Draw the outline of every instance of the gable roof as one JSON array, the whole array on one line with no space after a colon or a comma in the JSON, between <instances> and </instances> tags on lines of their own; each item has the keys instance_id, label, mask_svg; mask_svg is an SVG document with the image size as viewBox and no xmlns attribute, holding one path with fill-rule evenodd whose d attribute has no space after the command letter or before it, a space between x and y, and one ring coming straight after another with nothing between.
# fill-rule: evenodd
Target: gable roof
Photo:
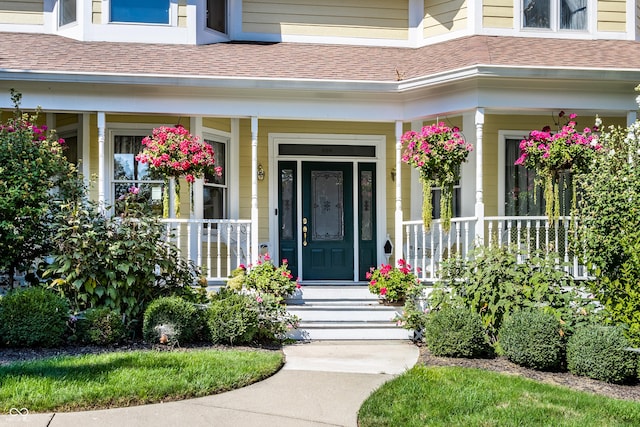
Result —
<instances>
[{"instance_id":1,"label":"gable roof","mask_svg":"<svg viewBox=\"0 0 640 427\"><path fill-rule=\"evenodd\" d=\"M607 70L640 71L640 42L619 40L569 40L565 39L492 36L469 36L418 48L405 48L289 43L222 43L207 45L182 45L78 41L55 35L0 32L0 78L11 78L3 74L27 73L97 75L198 77L207 79L226 78L292 80L391 82L421 78L478 65L503 67L558 68L581 70Z\"/></svg>"}]
</instances>

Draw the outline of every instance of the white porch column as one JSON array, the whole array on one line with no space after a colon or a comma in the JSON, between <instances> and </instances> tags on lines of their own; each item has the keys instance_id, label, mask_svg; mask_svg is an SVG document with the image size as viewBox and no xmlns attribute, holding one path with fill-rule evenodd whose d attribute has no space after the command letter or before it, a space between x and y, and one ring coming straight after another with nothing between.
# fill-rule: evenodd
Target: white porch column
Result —
<instances>
[{"instance_id":1,"label":"white porch column","mask_svg":"<svg viewBox=\"0 0 640 427\"><path fill-rule=\"evenodd\" d=\"M398 260L403 258L403 232L402 223L403 219L402 206L402 186L401 157L402 143L401 139L402 135L403 125L402 121L396 121L395 131L396 141L396 156L395 160L396 176L395 184L396 188L395 220L394 252L395 264Z\"/></svg>"},{"instance_id":2,"label":"white porch column","mask_svg":"<svg viewBox=\"0 0 640 427\"><path fill-rule=\"evenodd\" d=\"M257 177L258 165L258 118L254 116L251 119L251 136L252 158L252 167L251 180L252 184L251 189L251 253L253 258L252 262L258 260L259 250L259 222L258 199L258 181Z\"/></svg>"},{"instance_id":3,"label":"white porch column","mask_svg":"<svg viewBox=\"0 0 640 427\"><path fill-rule=\"evenodd\" d=\"M82 148L81 171L85 185L88 187L90 183L90 147L91 143L90 136L90 113L83 113L80 115L81 119L80 121L81 125L79 135L81 139Z\"/></svg>"},{"instance_id":4,"label":"white porch column","mask_svg":"<svg viewBox=\"0 0 640 427\"><path fill-rule=\"evenodd\" d=\"M485 210L483 199L483 137L484 115L484 108L477 108L475 115L476 137L476 144L475 148L476 154L476 193L475 216L477 217L476 234L476 239L478 244L483 244L484 240L484 222Z\"/></svg>"},{"instance_id":5,"label":"white porch column","mask_svg":"<svg viewBox=\"0 0 640 427\"><path fill-rule=\"evenodd\" d=\"M417 168L413 167L412 166L410 176L410 186L411 190L410 195L410 220L421 218L423 195L423 191L419 176L419 172ZM411 121L411 130L413 131L420 132L423 126L423 120Z\"/></svg>"},{"instance_id":6,"label":"white porch column","mask_svg":"<svg viewBox=\"0 0 640 427\"><path fill-rule=\"evenodd\" d=\"M204 178L196 178L195 182L190 185L191 199L190 214L190 218L195 219L203 219L203 190ZM190 120L190 130L193 135L197 136L203 141L203 121L202 117L192 117Z\"/></svg>"},{"instance_id":7,"label":"white porch column","mask_svg":"<svg viewBox=\"0 0 640 427\"><path fill-rule=\"evenodd\" d=\"M106 171L105 146L105 138L106 116L104 112L98 112L97 115L98 137L98 206L101 213L105 215L105 209L106 181L105 177Z\"/></svg>"}]
</instances>

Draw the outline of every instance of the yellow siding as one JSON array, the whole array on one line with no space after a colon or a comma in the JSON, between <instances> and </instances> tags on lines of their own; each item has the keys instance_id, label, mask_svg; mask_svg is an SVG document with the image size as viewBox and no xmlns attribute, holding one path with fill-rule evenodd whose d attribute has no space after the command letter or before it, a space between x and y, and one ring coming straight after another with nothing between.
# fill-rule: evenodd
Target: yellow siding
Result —
<instances>
[{"instance_id":1,"label":"yellow siding","mask_svg":"<svg viewBox=\"0 0 640 427\"><path fill-rule=\"evenodd\" d=\"M467 25L467 0L458 0L454 1L442 0L425 0L424 5L424 37L427 38L465 29Z\"/></svg>"},{"instance_id":2,"label":"yellow siding","mask_svg":"<svg viewBox=\"0 0 640 427\"><path fill-rule=\"evenodd\" d=\"M203 126L208 128L220 130L226 132L231 132L231 123L230 119L226 118L208 118L204 117L203 120Z\"/></svg>"},{"instance_id":3,"label":"yellow siding","mask_svg":"<svg viewBox=\"0 0 640 427\"><path fill-rule=\"evenodd\" d=\"M187 26L187 1L185 0L179 0L178 5L178 27L182 27L186 28Z\"/></svg>"},{"instance_id":4,"label":"yellow siding","mask_svg":"<svg viewBox=\"0 0 640 427\"><path fill-rule=\"evenodd\" d=\"M483 27L488 28L513 28L514 10L514 5L513 0L484 0L483 5Z\"/></svg>"},{"instance_id":5,"label":"yellow siding","mask_svg":"<svg viewBox=\"0 0 640 427\"><path fill-rule=\"evenodd\" d=\"M406 39L408 35L408 0L396 0L392 2L381 0L371 0L365 3L358 0L328 0L319 5L315 0L280 0L276 2L272 0L248 0L243 2L243 32L290 35L349 37L359 37L383 39Z\"/></svg>"},{"instance_id":6,"label":"yellow siding","mask_svg":"<svg viewBox=\"0 0 640 427\"><path fill-rule=\"evenodd\" d=\"M44 23L43 12L43 0L24 0L20 1L0 1L0 24L12 24L41 25Z\"/></svg>"},{"instance_id":7,"label":"yellow siding","mask_svg":"<svg viewBox=\"0 0 640 427\"><path fill-rule=\"evenodd\" d=\"M95 24L101 24L102 22L102 1L100 0L93 0L92 3L92 23Z\"/></svg>"},{"instance_id":8,"label":"yellow siding","mask_svg":"<svg viewBox=\"0 0 640 427\"><path fill-rule=\"evenodd\" d=\"M78 115L76 114L56 114L55 123L56 130L57 129L64 126L66 126L73 125L78 123Z\"/></svg>"},{"instance_id":9,"label":"yellow siding","mask_svg":"<svg viewBox=\"0 0 640 427\"><path fill-rule=\"evenodd\" d=\"M626 32L626 4L625 0L598 0L597 20L598 24L597 25L598 31L622 32Z\"/></svg>"},{"instance_id":10,"label":"yellow siding","mask_svg":"<svg viewBox=\"0 0 640 427\"><path fill-rule=\"evenodd\" d=\"M639 33L640 35L640 1L638 0L636 0L636 37Z\"/></svg>"}]
</instances>

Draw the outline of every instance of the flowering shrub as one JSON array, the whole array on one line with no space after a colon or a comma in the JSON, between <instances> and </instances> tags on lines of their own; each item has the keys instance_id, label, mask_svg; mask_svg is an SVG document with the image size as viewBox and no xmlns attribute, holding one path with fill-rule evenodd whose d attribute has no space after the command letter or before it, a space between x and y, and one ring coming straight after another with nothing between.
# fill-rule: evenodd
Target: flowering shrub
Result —
<instances>
[{"instance_id":1,"label":"flowering shrub","mask_svg":"<svg viewBox=\"0 0 640 427\"><path fill-rule=\"evenodd\" d=\"M556 133L552 133L548 125L540 131L536 130L532 131L527 138L523 139L520 144L520 156L514 164L524 166L530 169L535 169L538 175L538 183L543 185L546 203L546 213L549 218L558 218L560 208L558 183L561 172L570 170L574 173L582 173L588 170L593 161L595 153L602 149L595 132L602 123L597 119L595 128L584 128L581 134L576 129L576 114L570 114L568 122ZM565 114L562 110L558 115L561 120Z\"/></svg>"},{"instance_id":2,"label":"flowering shrub","mask_svg":"<svg viewBox=\"0 0 640 427\"><path fill-rule=\"evenodd\" d=\"M151 169L166 177L176 177L184 176L187 181L191 183L197 178L202 177L204 173L211 170L220 175L222 171L221 167L215 167L215 161L213 149L210 145L196 137L192 136L183 126L179 125L175 127L163 127L154 128L151 136L146 137L141 141L144 147L143 151L136 156L136 160L142 163L148 163Z\"/></svg>"},{"instance_id":3,"label":"flowering shrub","mask_svg":"<svg viewBox=\"0 0 640 427\"><path fill-rule=\"evenodd\" d=\"M418 169L423 186L423 209L422 213L424 225L427 230L430 226L432 214L431 195L431 187L440 187L442 192L440 211L443 227L448 232L450 225L450 220L452 213L452 206L453 186L459 178L459 167L467 158L468 154L472 149L471 144L466 143L462 135L457 127L450 128L440 121L439 123L423 127L420 132L410 131L405 133L401 139L405 148L402 154L402 161Z\"/></svg>"},{"instance_id":4,"label":"flowering shrub","mask_svg":"<svg viewBox=\"0 0 640 427\"><path fill-rule=\"evenodd\" d=\"M395 302L404 300L409 290L418 284L418 278L410 271L411 267L405 260L401 259L398 262L398 267L393 267L389 264L382 264L377 270L372 267L365 277L369 280L369 291L380 296L383 299L389 302Z\"/></svg>"},{"instance_id":5,"label":"flowering shrub","mask_svg":"<svg viewBox=\"0 0 640 427\"><path fill-rule=\"evenodd\" d=\"M255 290L267 293L276 297L281 302L287 297L292 295L300 286L291 273L288 268L288 261L284 258L280 266L274 266L269 255L265 254L259 258L255 265L250 265L247 267L241 264L237 270L233 273L233 277L228 281L228 286L239 291L243 286L250 290Z\"/></svg>"}]
</instances>

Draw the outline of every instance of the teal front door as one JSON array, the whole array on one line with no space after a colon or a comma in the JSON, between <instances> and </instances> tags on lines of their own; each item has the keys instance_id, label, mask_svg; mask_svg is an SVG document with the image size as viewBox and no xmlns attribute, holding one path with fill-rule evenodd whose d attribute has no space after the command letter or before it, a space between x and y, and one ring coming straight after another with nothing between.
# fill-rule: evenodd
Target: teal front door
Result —
<instances>
[{"instance_id":1,"label":"teal front door","mask_svg":"<svg viewBox=\"0 0 640 427\"><path fill-rule=\"evenodd\" d=\"M302 280L354 280L354 224L353 201L353 163L319 162L302 162L302 220L300 237L302 241Z\"/></svg>"}]
</instances>

